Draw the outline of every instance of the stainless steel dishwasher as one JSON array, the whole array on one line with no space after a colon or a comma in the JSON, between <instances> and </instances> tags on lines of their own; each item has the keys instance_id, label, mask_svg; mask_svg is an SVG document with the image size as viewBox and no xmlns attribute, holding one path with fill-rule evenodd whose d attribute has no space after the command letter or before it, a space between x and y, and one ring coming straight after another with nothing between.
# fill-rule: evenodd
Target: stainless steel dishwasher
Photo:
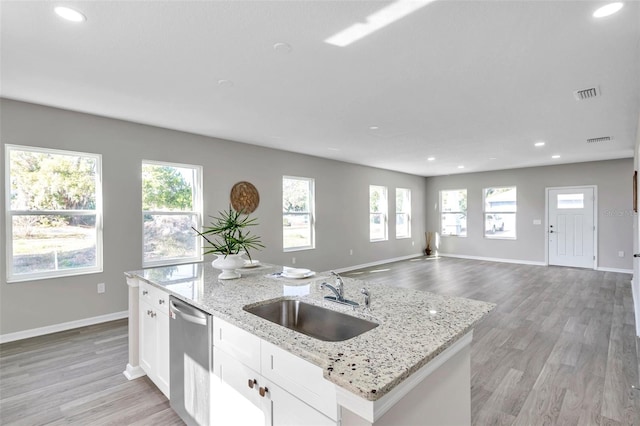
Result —
<instances>
[{"instance_id":1,"label":"stainless steel dishwasher","mask_svg":"<svg viewBox=\"0 0 640 426\"><path fill-rule=\"evenodd\" d=\"M205 426L211 424L210 417L211 394L212 348L212 316L172 296L170 300L170 405L186 424Z\"/></svg>"}]
</instances>

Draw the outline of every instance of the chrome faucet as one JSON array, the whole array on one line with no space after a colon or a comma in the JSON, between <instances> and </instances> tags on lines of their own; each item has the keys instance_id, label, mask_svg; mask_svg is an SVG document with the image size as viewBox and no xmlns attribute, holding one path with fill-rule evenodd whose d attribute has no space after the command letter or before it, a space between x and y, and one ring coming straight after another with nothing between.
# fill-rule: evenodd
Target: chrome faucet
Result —
<instances>
[{"instance_id":1,"label":"chrome faucet","mask_svg":"<svg viewBox=\"0 0 640 426\"><path fill-rule=\"evenodd\" d=\"M338 296L340 300L344 300L344 283L341 276L337 273L335 271L331 271L331 275L335 276L336 278L336 286L337 292L336 296Z\"/></svg>"},{"instance_id":2,"label":"chrome faucet","mask_svg":"<svg viewBox=\"0 0 640 426\"><path fill-rule=\"evenodd\" d=\"M335 295L335 300L340 302L344 300L344 298L340 291L333 286L325 282L324 281L321 285L322 290L323 289L328 289L332 291ZM327 298L331 296L329 296L324 297Z\"/></svg>"},{"instance_id":3,"label":"chrome faucet","mask_svg":"<svg viewBox=\"0 0 640 426\"><path fill-rule=\"evenodd\" d=\"M358 303L344 298L344 283L342 277L337 273L331 270L331 275L336 277L336 283L335 287L325 282L322 283L320 287L323 289L327 289L331 290L334 294L334 296L325 296L323 299L349 305L354 307L359 305Z\"/></svg>"}]
</instances>

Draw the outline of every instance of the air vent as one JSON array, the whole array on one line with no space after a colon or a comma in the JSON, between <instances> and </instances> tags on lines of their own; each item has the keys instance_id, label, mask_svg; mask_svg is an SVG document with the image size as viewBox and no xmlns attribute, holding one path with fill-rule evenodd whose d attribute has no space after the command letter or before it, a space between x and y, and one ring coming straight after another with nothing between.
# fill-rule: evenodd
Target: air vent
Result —
<instances>
[{"instance_id":1,"label":"air vent","mask_svg":"<svg viewBox=\"0 0 640 426\"><path fill-rule=\"evenodd\" d=\"M582 89L580 90L574 91L574 96L578 101L590 99L601 95L600 94L599 87L595 86L594 87Z\"/></svg>"},{"instance_id":2,"label":"air vent","mask_svg":"<svg viewBox=\"0 0 640 426\"><path fill-rule=\"evenodd\" d=\"M586 143L594 143L607 142L612 140L612 138L607 136L606 137L602 137L587 139Z\"/></svg>"}]
</instances>

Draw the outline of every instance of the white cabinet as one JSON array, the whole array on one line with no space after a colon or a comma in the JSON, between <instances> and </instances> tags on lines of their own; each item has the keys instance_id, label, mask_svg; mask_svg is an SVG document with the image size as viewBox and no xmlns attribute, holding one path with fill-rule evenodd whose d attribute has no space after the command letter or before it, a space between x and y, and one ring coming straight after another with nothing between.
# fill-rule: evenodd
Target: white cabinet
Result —
<instances>
[{"instance_id":1,"label":"white cabinet","mask_svg":"<svg viewBox=\"0 0 640 426\"><path fill-rule=\"evenodd\" d=\"M139 318L140 336L139 347L140 365L148 376L169 399L169 312L168 307L169 297L167 293L146 283L141 282L139 286Z\"/></svg>"},{"instance_id":2,"label":"white cabinet","mask_svg":"<svg viewBox=\"0 0 640 426\"><path fill-rule=\"evenodd\" d=\"M278 426L337 425L337 409L334 385L323 379L321 369L222 320L214 318L214 374L218 380L219 400L214 396L212 400L214 416L224 416L223 424L232 424Z\"/></svg>"}]
</instances>

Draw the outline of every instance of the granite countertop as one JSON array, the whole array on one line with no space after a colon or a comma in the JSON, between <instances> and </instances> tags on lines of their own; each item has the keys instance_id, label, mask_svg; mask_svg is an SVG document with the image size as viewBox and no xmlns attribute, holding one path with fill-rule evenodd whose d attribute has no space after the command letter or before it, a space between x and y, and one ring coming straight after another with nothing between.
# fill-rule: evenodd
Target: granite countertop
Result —
<instances>
[{"instance_id":1,"label":"granite countertop","mask_svg":"<svg viewBox=\"0 0 640 426\"><path fill-rule=\"evenodd\" d=\"M399 288L343 277L345 298L359 302L362 306L354 311L352 307L322 300L329 292L320 288L320 284L325 281L334 284L334 278L328 273L319 273L312 277L298 280L285 278L278 275L282 267L264 264L254 268L244 268L240 279L220 281L216 278L220 271L213 268L209 262L154 268L126 273L166 290L171 294L217 317L225 320L322 368L326 379L367 400L376 401L471 330L476 323L494 308L494 304L479 301ZM282 298L299 298L308 303L322 306L376 322L379 326L354 338L340 342L326 342L315 339L273 323L243 310L244 306ZM371 292L371 310L366 313L362 307L364 297L359 291L364 286Z\"/></svg>"}]
</instances>

